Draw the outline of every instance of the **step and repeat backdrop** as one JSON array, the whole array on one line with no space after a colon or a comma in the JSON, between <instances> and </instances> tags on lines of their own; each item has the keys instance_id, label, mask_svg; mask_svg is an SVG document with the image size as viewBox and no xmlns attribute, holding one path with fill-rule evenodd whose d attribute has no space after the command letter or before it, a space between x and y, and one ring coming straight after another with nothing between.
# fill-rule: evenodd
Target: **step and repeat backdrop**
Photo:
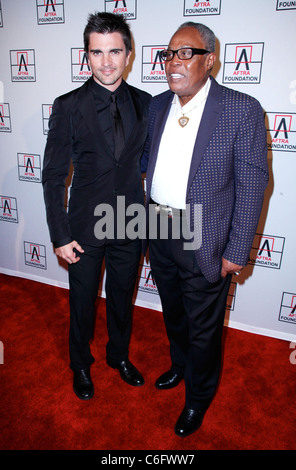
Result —
<instances>
[{"instance_id":1,"label":"step and repeat backdrop","mask_svg":"<svg viewBox=\"0 0 296 470\"><path fill-rule=\"evenodd\" d=\"M0 187L1 201L0 212L1 252L0 271L5 274L26 278L68 289L67 266L63 265L54 254L47 227L41 181L43 154L48 131L48 122L55 97L81 86L91 75L83 48L83 32L89 12L104 11L124 14L129 22L134 38L133 57L125 78L130 84L156 95L168 89L163 63L159 60L159 52L166 47L172 35L180 24L186 21L200 22L210 27L216 33L218 58L213 74L219 83L254 96L261 102L265 115L268 138L268 156L270 172L270 182L266 192L263 210L247 266L241 276L234 278L229 293L225 324L232 327L289 341L296 341L296 236L295 208L296 196L296 60L294 48L296 41L296 1L264 0L212 0L206 1L178 0L0 0L0 150ZM135 301L137 305L161 311L160 301L149 263L142 258ZM104 297L104 275L100 294Z\"/></svg>"}]
</instances>

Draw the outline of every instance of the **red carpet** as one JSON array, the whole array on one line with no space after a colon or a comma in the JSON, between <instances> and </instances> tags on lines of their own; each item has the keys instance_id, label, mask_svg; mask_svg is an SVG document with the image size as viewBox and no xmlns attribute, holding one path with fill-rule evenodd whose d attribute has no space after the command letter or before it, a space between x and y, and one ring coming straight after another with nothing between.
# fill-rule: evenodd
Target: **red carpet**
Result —
<instances>
[{"instance_id":1,"label":"red carpet","mask_svg":"<svg viewBox=\"0 0 296 470\"><path fill-rule=\"evenodd\" d=\"M200 430L186 438L179 438L173 431L174 425L184 405L184 383L172 390L159 392L154 386L155 379L170 366L168 347L161 313L136 307L134 313L134 326L130 349L130 358L144 375L146 383L143 387L135 388L124 383L120 378L118 372L108 367L105 362L106 333L104 300L99 298L95 337L92 348L96 361L92 368L92 375L95 387L95 397L84 403L74 395L72 388L72 374L68 366L68 291L27 280L0 274L1 312L0 339L4 346L4 364L0 364L1 389L0 412L1 431L0 450L164 450L168 451L211 450L295 450L296 366L289 362L291 351L288 342L225 328L223 372L219 389Z\"/></svg>"}]
</instances>

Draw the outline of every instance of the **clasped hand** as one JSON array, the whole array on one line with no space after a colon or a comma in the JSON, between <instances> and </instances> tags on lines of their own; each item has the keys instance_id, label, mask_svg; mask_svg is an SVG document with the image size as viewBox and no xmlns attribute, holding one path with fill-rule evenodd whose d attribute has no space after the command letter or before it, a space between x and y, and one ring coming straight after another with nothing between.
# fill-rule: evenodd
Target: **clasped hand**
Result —
<instances>
[{"instance_id":1,"label":"clasped hand","mask_svg":"<svg viewBox=\"0 0 296 470\"><path fill-rule=\"evenodd\" d=\"M80 259L80 258L74 250L75 248L78 252L83 253L84 251L80 245L79 245L75 240L70 243L66 245L56 248L55 251L56 255L68 262L70 264L77 263Z\"/></svg>"}]
</instances>

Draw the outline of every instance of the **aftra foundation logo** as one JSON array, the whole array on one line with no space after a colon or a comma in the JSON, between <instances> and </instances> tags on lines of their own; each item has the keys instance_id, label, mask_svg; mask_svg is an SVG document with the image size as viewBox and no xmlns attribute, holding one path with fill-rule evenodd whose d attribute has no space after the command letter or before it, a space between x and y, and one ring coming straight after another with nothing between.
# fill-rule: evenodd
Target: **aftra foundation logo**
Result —
<instances>
[{"instance_id":1,"label":"aftra foundation logo","mask_svg":"<svg viewBox=\"0 0 296 470\"><path fill-rule=\"evenodd\" d=\"M65 23L64 4L64 0L36 0L37 6L37 19L38 25L48 24Z\"/></svg>"},{"instance_id":2,"label":"aftra foundation logo","mask_svg":"<svg viewBox=\"0 0 296 470\"><path fill-rule=\"evenodd\" d=\"M49 130L49 119L51 115L52 109L52 104L43 104L42 107L42 111L43 129L43 134L47 135Z\"/></svg>"},{"instance_id":3,"label":"aftra foundation logo","mask_svg":"<svg viewBox=\"0 0 296 470\"><path fill-rule=\"evenodd\" d=\"M253 245L250 253L249 260L248 264L274 269L280 269L283 255L285 240L283 237L260 234L256 234L254 238Z\"/></svg>"},{"instance_id":4,"label":"aftra foundation logo","mask_svg":"<svg viewBox=\"0 0 296 470\"><path fill-rule=\"evenodd\" d=\"M160 59L160 52L168 47L163 45L159 45L149 46L142 46L142 83L152 83L167 82L167 78L166 78L164 62Z\"/></svg>"},{"instance_id":5,"label":"aftra foundation logo","mask_svg":"<svg viewBox=\"0 0 296 470\"><path fill-rule=\"evenodd\" d=\"M158 295L158 292L157 288L150 265L147 265L143 264L141 274L139 279L138 290L142 292L150 293Z\"/></svg>"},{"instance_id":6,"label":"aftra foundation logo","mask_svg":"<svg viewBox=\"0 0 296 470\"><path fill-rule=\"evenodd\" d=\"M10 112L10 108L8 103L4 103L0 104L0 132L12 132L11 123Z\"/></svg>"},{"instance_id":7,"label":"aftra foundation logo","mask_svg":"<svg viewBox=\"0 0 296 470\"><path fill-rule=\"evenodd\" d=\"M267 139L268 150L277 151L296 152L296 113L265 112L265 121L266 127L268 132Z\"/></svg>"},{"instance_id":8,"label":"aftra foundation logo","mask_svg":"<svg viewBox=\"0 0 296 470\"><path fill-rule=\"evenodd\" d=\"M131 20L136 19L137 17L137 0L105 0L105 11L108 12L116 14L122 14L126 19Z\"/></svg>"},{"instance_id":9,"label":"aftra foundation logo","mask_svg":"<svg viewBox=\"0 0 296 470\"><path fill-rule=\"evenodd\" d=\"M71 51L72 74L72 82L79 82L88 80L91 77L92 73L88 63L87 55L85 51L81 48L72 48Z\"/></svg>"},{"instance_id":10,"label":"aftra foundation logo","mask_svg":"<svg viewBox=\"0 0 296 470\"><path fill-rule=\"evenodd\" d=\"M25 264L29 266L38 268L43 269L47 269L46 264L46 249L44 245L24 241L24 246Z\"/></svg>"},{"instance_id":11,"label":"aftra foundation logo","mask_svg":"<svg viewBox=\"0 0 296 470\"><path fill-rule=\"evenodd\" d=\"M27 82L36 82L35 57L35 53L34 49L29 49L25 50L10 50L11 70L11 76L12 82L20 82L18 81Z\"/></svg>"},{"instance_id":12,"label":"aftra foundation logo","mask_svg":"<svg viewBox=\"0 0 296 470\"><path fill-rule=\"evenodd\" d=\"M279 321L285 322L292 323L296 324L296 293L283 292L280 310L279 317Z\"/></svg>"},{"instance_id":13,"label":"aftra foundation logo","mask_svg":"<svg viewBox=\"0 0 296 470\"><path fill-rule=\"evenodd\" d=\"M184 0L184 9L183 16L201 16L216 15L220 15L221 11L221 0L198 1L190 0Z\"/></svg>"},{"instance_id":14,"label":"aftra foundation logo","mask_svg":"<svg viewBox=\"0 0 296 470\"><path fill-rule=\"evenodd\" d=\"M18 217L17 202L16 198L8 196L0 196L0 221L12 222L13 223L18 223Z\"/></svg>"},{"instance_id":15,"label":"aftra foundation logo","mask_svg":"<svg viewBox=\"0 0 296 470\"><path fill-rule=\"evenodd\" d=\"M259 42L257 43L227 44L225 46L224 68L223 73L223 83L232 83L255 84L260 83L264 43Z\"/></svg>"},{"instance_id":16,"label":"aftra foundation logo","mask_svg":"<svg viewBox=\"0 0 296 470\"><path fill-rule=\"evenodd\" d=\"M39 183L41 182L41 160L40 155L17 153L18 163L18 172L20 181L25 181Z\"/></svg>"}]
</instances>

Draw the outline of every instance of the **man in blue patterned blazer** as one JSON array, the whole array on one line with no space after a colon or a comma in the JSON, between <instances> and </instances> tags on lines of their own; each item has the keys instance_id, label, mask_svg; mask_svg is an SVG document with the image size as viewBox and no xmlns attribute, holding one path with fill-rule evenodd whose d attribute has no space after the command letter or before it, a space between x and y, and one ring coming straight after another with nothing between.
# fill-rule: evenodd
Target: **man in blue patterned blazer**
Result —
<instances>
[{"instance_id":1,"label":"man in blue patterned blazer","mask_svg":"<svg viewBox=\"0 0 296 470\"><path fill-rule=\"evenodd\" d=\"M168 389L176 386L184 377L185 383L185 406L175 426L175 433L180 436L189 435L201 426L205 413L216 391L220 372L222 331L227 297L232 275L240 273L247 262L261 211L264 194L268 181L266 133L262 109L258 101L247 95L221 86L210 76L215 60L215 35L204 25L189 22L182 25L172 37L167 50L162 52L168 83L171 89L153 98L150 107L149 140L141 169L145 171L149 157L146 179L148 224L150 233L149 240L149 250L150 262L161 300L166 328L170 344L171 368L158 378L155 385L159 389ZM151 228L152 214L158 222L157 234Z\"/></svg>"}]
</instances>

